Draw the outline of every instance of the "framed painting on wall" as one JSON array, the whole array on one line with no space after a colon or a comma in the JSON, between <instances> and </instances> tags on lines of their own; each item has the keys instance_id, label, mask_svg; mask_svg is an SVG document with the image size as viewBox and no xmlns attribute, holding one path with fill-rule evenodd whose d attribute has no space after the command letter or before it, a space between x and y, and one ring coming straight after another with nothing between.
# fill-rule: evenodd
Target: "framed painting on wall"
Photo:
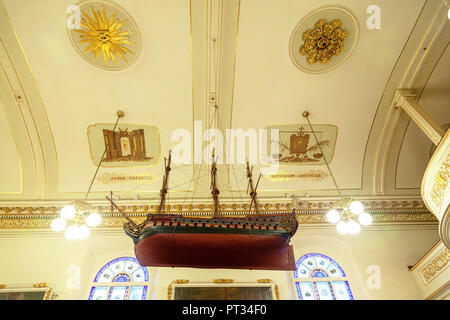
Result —
<instances>
[{"instance_id":1,"label":"framed painting on wall","mask_svg":"<svg viewBox=\"0 0 450 320\"><path fill-rule=\"evenodd\" d=\"M25 285L0 285L0 300L51 300L53 293L53 288L49 285L45 283L37 283L39 284Z\"/></svg>"},{"instance_id":2,"label":"framed painting on wall","mask_svg":"<svg viewBox=\"0 0 450 320\"><path fill-rule=\"evenodd\" d=\"M278 286L268 279L261 279L255 282L235 282L231 279L217 279L212 282L189 282L189 280L174 280L169 284L168 293L168 299L171 300L275 300L275 299L279 300L279 295Z\"/></svg>"}]
</instances>

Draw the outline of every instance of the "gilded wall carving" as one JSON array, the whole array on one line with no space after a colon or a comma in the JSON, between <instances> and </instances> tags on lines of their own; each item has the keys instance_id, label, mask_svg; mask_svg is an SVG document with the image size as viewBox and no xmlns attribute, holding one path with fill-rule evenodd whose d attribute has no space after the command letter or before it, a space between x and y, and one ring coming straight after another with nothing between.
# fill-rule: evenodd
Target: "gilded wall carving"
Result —
<instances>
[{"instance_id":1,"label":"gilded wall carving","mask_svg":"<svg viewBox=\"0 0 450 320\"><path fill-rule=\"evenodd\" d=\"M430 193L431 198L437 207L441 207L442 198L446 189L448 185L448 182L450 178L450 152L436 174Z\"/></svg>"},{"instance_id":2,"label":"gilded wall carving","mask_svg":"<svg viewBox=\"0 0 450 320\"><path fill-rule=\"evenodd\" d=\"M426 284L433 280L434 278L450 264L450 249L446 248L441 252L428 263L420 270L420 272Z\"/></svg>"}]
</instances>

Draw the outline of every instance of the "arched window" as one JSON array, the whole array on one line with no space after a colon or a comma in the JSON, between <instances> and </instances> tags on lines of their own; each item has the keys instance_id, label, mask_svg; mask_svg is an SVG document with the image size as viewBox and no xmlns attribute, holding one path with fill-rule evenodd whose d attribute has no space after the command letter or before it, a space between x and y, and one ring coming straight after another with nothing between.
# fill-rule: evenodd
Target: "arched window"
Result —
<instances>
[{"instance_id":1,"label":"arched window","mask_svg":"<svg viewBox=\"0 0 450 320\"><path fill-rule=\"evenodd\" d=\"M147 293L149 277L149 274L146 268L140 265L136 258L130 257L120 257L109 262L100 269L93 282L89 297L89 300L143 300L147 299Z\"/></svg>"},{"instance_id":2,"label":"arched window","mask_svg":"<svg viewBox=\"0 0 450 320\"><path fill-rule=\"evenodd\" d=\"M354 299L345 273L338 263L327 256L317 253L311 253L303 256L296 262L296 271L294 271L294 280L299 300L352 300Z\"/></svg>"}]
</instances>

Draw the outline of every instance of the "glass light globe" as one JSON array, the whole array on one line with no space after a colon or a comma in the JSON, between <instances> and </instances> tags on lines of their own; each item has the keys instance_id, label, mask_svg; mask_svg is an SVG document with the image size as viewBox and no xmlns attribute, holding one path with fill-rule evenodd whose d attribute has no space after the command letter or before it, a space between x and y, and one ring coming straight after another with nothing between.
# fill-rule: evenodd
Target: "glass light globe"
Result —
<instances>
[{"instance_id":1,"label":"glass light globe","mask_svg":"<svg viewBox=\"0 0 450 320\"><path fill-rule=\"evenodd\" d=\"M326 216L328 221L331 223L336 223L340 220L340 216L338 212L336 210L332 209L333 210L329 210Z\"/></svg>"},{"instance_id":2,"label":"glass light globe","mask_svg":"<svg viewBox=\"0 0 450 320\"><path fill-rule=\"evenodd\" d=\"M372 216L368 213L364 212L365 213L360 214L358 218L360 224L366 226L372 224L373 218L372 220Z\"/></svg>"},{"instance_id":3,"label":"glass light globe","mask_svg":"<svg viewBox=\"0 0 450 320\"><path fill-rule=\"evenodd\" d=\"M100 214L96 213L92 213L87 217L86 222L89 227L96 227L100 224L101 220L101 218Z\"/></svg>"},{"instance_id":4,"label":"glass light globe","mask_svg":"<svg viewBox=\"0 0 450 320\"><path fill-rule=\"evenodd\" d=\"M350 207L349 207L351 212L357 215L362 214L364 210L364 206L361 202L357 201L353 201L350 205Z\"/></svg>"},{"instance_id":5,"label":"glass light globe","mask_svg":"<svg viewBox=\"0 0 450 320\"><path fill-rule=\"evenodd\" d=\"M76 210L74 206L70 205L68 206L66 206L61 209L60 214L62 218L68 220L72 219L75 215L76 214Z\"/></svg>"},{"instance_id":6,"label":"glass light globe","mask_svg":"<svg viewBox=\"0 0 450 320\"><path fill-rule=\"evenodd\" d=\"M65 235L67 239L72 240L76 239L78 236L78 226L76 225L72 225L68 227L65 232Z\"/></svg>"},{"instance_id":7,"label":"glass light globe","mask_svg":"<svg viewBox=\"0 0 450 320\"><path fill-rule=\"evenodd\" d=\"M52 221L51 226L52 230L58 232L64 230L66 226L66 221L63 219L61 218L57 218Z\"/></svg>"},{"instance_id":8,"label":"glass light globe","mask_svg":"<svg viewBox=\"0 0 450 320\"><path fill-rule=\"evenodd\" d=\"M344 234L348 233L348 224L344 221L340 221L337 225L337 230L340 234Z\"/></svg>"},{"instance_id":9,"label":"glass light globe","mask_svg":"<svg viewBox=\"0 0 450 320\"><path fill-rule=\"evenodd\" d=\"M89 228L85 225L78 228L77 237L79 239L85 239L89 236L90 232Z\"/></svg>"},{"instance_id":10,"label":"glass light globe","mask_svg":"<svg viewBox=\"0 0 450 320\"><path fill-rule=\"evenodd\" d=\"M359 233L360 231L360 225L356 221L350 220L347 225L348 227L348 231L349 233L354 235Z\"/></svg>"}]
</instances>

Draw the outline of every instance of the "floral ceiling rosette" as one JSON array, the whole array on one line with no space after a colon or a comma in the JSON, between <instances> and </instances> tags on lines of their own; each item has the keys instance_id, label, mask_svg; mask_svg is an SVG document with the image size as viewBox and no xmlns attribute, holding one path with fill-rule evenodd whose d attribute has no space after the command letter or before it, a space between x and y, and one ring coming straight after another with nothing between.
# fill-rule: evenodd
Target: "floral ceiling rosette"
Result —
<instances>
[{"instance_id":1,"label":"floral ceiling rosette","mask_svg":"<svg viewBox=\"0 0 450 320\"><path fill-rule=\"evenodd\" d=\"M304 44L300 48L300 53L305 56L309 64L319 63L326 64L335 56L342 54L344 46L344 42L348 37L348 31L342 28L342 22L338 19L329 22L325 19L320 19L315 25L313 29L309 29L304 32L303 35Z\"/></svg>"},{"instance_id":2,"label":"floral ceiling rosette","mask_svg":"<svg viewBox=\"0 0 450 320\"><path fill-rule=\"evenodd\" d=\"M352 52L356 45L359 33L357 21L349 11L339 7L326 7L315 10L303 18L297 25L291 37L290 44L290 56L295 66L305 72L312 73L323 73L338 67L346 61Z\"/></svg>"}]
</instances>

